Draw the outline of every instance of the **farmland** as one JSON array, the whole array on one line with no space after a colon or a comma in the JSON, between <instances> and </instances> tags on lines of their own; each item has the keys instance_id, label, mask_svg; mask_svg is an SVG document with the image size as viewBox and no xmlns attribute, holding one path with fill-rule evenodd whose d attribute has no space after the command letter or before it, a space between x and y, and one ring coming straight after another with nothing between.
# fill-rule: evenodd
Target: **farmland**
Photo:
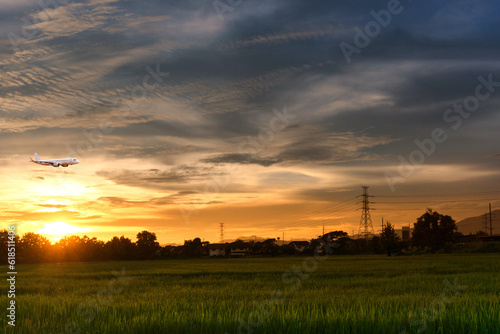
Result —
<instances>
[{"instance_id":1,"label":"farmland","mask_svg":"<svg viewBox=\"0 0 500 334\"><path fill-rule=\"evenodd\" d=\"M1 333L227 333L492 333L498 333L500 305L500 254L461 255L433 255L391 258L380 256L332 256L318 260L311 257L177 260L104 262L27 265L18 265L16 300L16 328L8 328L5 320ZM2 293L2 305L7 305L7 293ZM8 289L4 279L2 286L3 292Z\"/></svg>"}]
</instances>

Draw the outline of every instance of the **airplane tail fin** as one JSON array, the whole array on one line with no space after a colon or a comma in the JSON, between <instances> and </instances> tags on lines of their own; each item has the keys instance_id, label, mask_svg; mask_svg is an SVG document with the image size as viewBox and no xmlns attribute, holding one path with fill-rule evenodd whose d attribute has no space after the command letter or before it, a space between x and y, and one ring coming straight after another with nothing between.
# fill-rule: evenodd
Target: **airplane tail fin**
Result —
<instances>
[{"instance_id":1,"label":"airplane tail fin","mask_svg":"<svg viewBox=\"0 0 500 334\"><path fill-rule=\"evenodd\" d=\"M35 157L36 161L40 161L40 159L37 153L35 153Z\"/></svg>"}]
</instances>

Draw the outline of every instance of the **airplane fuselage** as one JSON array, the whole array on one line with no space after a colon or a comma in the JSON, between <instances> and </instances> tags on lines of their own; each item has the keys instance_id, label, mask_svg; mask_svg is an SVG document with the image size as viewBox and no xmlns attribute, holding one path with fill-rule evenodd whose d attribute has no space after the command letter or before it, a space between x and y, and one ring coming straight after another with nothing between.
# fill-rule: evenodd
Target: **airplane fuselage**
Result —
<instances>
[{"instance_id":1,"label":"airplane fuselage","mask_svg":"<svg viewBox=\"0 0 500 334\"><path fill-rule=\"evenodd\" d=\"M55 159L41 160L37 154L35 152L35 160L31 159L31 162L36 163L42 165L50 165L54 167L58 167L60 166L65 167L69 167L67 166L78 164L79 162L77 159L73 158Z\"/></svg>"}]
</instances>

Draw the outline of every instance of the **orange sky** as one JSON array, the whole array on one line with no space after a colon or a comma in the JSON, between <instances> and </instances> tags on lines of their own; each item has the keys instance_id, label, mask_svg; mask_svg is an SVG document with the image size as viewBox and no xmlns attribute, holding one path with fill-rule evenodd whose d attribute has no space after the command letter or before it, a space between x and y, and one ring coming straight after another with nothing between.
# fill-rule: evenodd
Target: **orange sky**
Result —
<instances>
[{"instance_id":1,"label":"orange sky","mask_svg":"<svg viewBox=\"0 0 500 334\"><path fill-rule=\"evenodd\" d=\"M132 159L109 161L92 158L82 160L79 165L66 168L40 167L28 162L26 158L18 156L9 161L8 173L2 173L1 183L6 191L2 192L2 216L3 226L13 223L18 226L18 233L37 232L54 241L66 233L94 236L107 241L113 236L125 235L133 240L138 232L145 229L156 232L161 243L181 243L186 239L198 237L217 243L219 223L225 223L225 238L230 239L242 236L282 237L284 231L286 239L312 238L320 234L324 223L327 231L342 229L349 233L358 232L360 215L358 195L362 192L362 187L344 184L339 188L324 188L321 201L314 189L307 195L307 183L255 185L259 172L265 172L265 167L243 167L244 171L230 177L227 186L218 193L200 194L189 194L176 198L177 192L161 192L149 189L118 184L95 174L106 165L130 166L141 163ZM374 230L378 231L382 217L399 227L412 222L429 206L458 220L471 215L479 215L485 211L488 199L496 197L499 193L439 192L430 195L408 194L393 195L383 183L370 187L370 194L379 195L374 201L372 215ZM230 189L233 183L240 185L245 184L253 191L234 193L224 193L225 189ZM330 178L338 180L344 178L341 171L337 171L337 178L333 172ZM192 190L203 189L203 184L193 186ZM303 170L304 174L319 174L318 172ZM16 166L13 161L20 161Z\"/></svg>"}]
</instances>

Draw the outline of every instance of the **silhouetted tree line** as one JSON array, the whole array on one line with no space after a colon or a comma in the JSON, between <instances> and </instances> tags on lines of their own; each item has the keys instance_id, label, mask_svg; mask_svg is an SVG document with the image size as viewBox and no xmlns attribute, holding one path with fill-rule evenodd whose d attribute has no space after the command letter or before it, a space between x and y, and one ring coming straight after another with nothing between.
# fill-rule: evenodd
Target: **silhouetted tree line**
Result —
<instances>
[{"instance_id":1,"label":"silhouetted tree line","mask_svg":"<svg viewBox=\"0 0 500 334\"><path fill-rule=\"evenodd\" d=\"M279 245L279 240L273 239L246 242L242 240L224 244L225 249L222 256L231 256L231 248L246 249L248 255L257 256L300 255L313 255L316 249L325 254L331 250L337 255L375 254L388 254L406 252L412 254L416 254L428 252L445 252L449 251L458 238L464 237L457 230L456 222L449 216L440 214L429 209L417 219L411 239L407 241L401 241L395 232L392 224L386 223L381 234L370 239L351 239L345 231L333 231L311 240L305 248L300 250L292 243ZM74 236L67 236L53 245L45 237L31 232L25 234L21 237L16 236L16 263L26 263L111 260L142 260L162 258L196 258L209 256L209 242L201 241L200 237L192 240L185 240L183 246L168 246L160 247L155 232L143 231L137 234L136 242L122 236L113 238L106 242L94 238ZM0 232L0 261L5 264L7 260L7 246L8 234L6 229Z\"/></svg>"},{"instance_id":2,"label":"silhouetted tree line","mask_svg":"<svg viewBox=\"0 0 500 334\"><path fill-rule=\"evenodd\" d=\"M137 234L137 242L123 236L119 238L115 236L110 240L106 242L86 236L81 237L72 235L63 238L54 244L51 244L49 240L42 236L31 232L24 234L22 237L16 236L16 263L23 263L64 262L77 261L118 260L138 260L153 259L157 257L160 247L157 241L156 234L148 231L143 231ZM0 232L0 255L2 263L6 263L7 257L7 240L8 234L6 229Z\"/></svg>"},{"instance_id":3,"label":"silhouetted tree line","mask_svg":"<svg viewBox=\"0 0 500 334\"><path fill-rule=\"evenodd\" d=\"M380 236L374 236L370 239L350 239L346 233L342 231L331 232L321 237L336 247L336 254L370 254L370 253L390 255L396 253L401 253L416 254L430 252L434 253L439 252L446 252L450 251L453 244L462 234L457 231L457 227L455 222L449 215L443 215L429 209L423 215L418 218L415 224L411 239L403 242L395 232L394 226L387 222L384 226Z\"/></svg>"}]
</instances>

